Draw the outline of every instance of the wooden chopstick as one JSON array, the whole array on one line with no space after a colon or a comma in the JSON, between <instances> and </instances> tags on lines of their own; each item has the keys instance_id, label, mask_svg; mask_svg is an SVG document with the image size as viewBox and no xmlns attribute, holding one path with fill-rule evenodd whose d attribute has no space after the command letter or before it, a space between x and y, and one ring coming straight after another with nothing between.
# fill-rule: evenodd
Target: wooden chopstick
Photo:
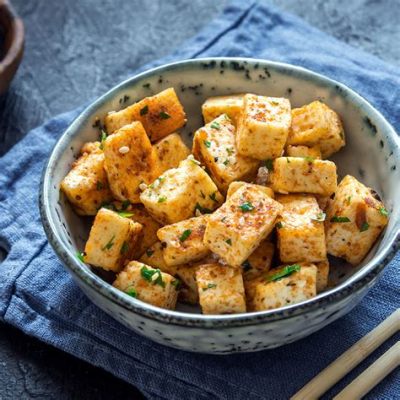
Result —
<instances>
[{"instance_id":1,"label":"wooden chopstick","mask_svg":"<svg viewBox=\"0 0 400 400\"><path fill-rule=\"evenodd\" d=\"M398 309L393 313L380 324L357 342L315 377L299 391L291 397L291 400L310 400L317 399L355 367L384 342L393 335L400 329L400 309Z\"/></svg>"},{"instance_id":2,"label":"wooden chopstick","mask_svg":"<svg viewBox=\"0 0 400 400\"><path fill-rule=\"evenodd\" d=\"M365 395L384 378L400 365L400 341L399 341L394 345L362 373L347 386L337 395L334 398L334 400L346 400L351 399L353 400L360 399Z\"/></svg>"}]
</instances>

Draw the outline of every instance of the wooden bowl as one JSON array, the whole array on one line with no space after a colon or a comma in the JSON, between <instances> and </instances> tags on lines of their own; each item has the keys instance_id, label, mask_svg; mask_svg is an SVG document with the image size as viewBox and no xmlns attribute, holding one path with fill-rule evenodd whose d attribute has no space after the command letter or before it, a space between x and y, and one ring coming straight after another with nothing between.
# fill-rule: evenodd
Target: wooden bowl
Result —
<instances>
[{"instance_id":1,"label":"wooden bowl","mask_svg":"<svg viewBox=\"0 0 400 400\"><path fill-rule=\"evenodd\" d=\"M4 93L7 89L19 65L23 54L24 44L24 28L22 20L18 17L8 0L0 0L0 31L3 38L2 49L0 49L0 94Z\"/></svg>"}]
</instances>

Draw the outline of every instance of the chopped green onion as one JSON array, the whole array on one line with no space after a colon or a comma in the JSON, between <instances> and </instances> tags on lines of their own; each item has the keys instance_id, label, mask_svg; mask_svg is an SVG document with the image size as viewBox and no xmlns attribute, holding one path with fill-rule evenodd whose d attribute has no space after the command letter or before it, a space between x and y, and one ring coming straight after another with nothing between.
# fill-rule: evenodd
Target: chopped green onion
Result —
<instances>
[{"instance_id":1,"label":"chopped green onion","mask_svg":"<svg viewBox=\"0 0 400 400\"><path fill-rule=\"evenodd\" d=\"M282 229L284 226L282 222L280 221L277 223L276 223L275 227L278 229Z\"/></svg>"},{"instance_id":2,"label":"chopped green onion","mask_svg":"<svg viewBox=\"0 0 400 400\"><path fill-rule=\"evenodd\" d=\"M123 255L127 254L129 250L129 244L125 241L124 241L121 247L120 252Z\"/></svg>"},{"instance_id":3,"label":"chopped green onion","mask_svg":"<svg viewBox=\"0 0 400 400\"><path fill-rule=\"evenodd\" d=\"M321 222L325 221L326 217L326 213L322 212L318 213L315 217L311 218L311 219L318 222Z\"/></svg>"},{"instance_id":4,"label":"chopped green onion","mask_svg":"<svg viewBox=\"0 0 400 400\"><path fill-rule=\"evenodd\" d=\"M146 255L149 257L151 257L154 253L154 251L150 249L147 249L146 251Z\"/></svg>"},{"instance_id":5,"label":"chopped green onion","mask_svg":"<svg viewBox=\"0 0 400 400\"><path fill-rule=\"evenodd\" d=\"M246 202L242 204L238 207L243 211L241 212L249 212L253 210L254 210L255 207L253 206L251 202Z\"/></svg>"},{"instance_id":6,"label":"chopped green onion","mask_svg":"<svg viewBox=\"0 0 400 400\"><path fill-rule=\"evenodd\" d=\"M162 274L160 270L161 269L150 269L145 266L147 265L143 265L141 269L141 275L146 281L153 282L153 284L157 284L163 287L164 288L165 287L165 283L162 279ZM153 276L156 275L157 273L157 275L156 279L153 279Z\"/></svg>"},{"instance_id":7,"label":"chopped green onion","mask_svg":"<svg viewBox=\"0 0 400 400\"><path fill-rule=\"evenodd\" d=\"M270 282L279 280L292 274L292 273L300 271L301 267L301 266L297 264L293 264L293 265L286 266L283 268L278 272L272 275L266 277L267 282Z\"/></svg>"},{"instance_id":8,"label":"chopped green onion","mask_svg":"<svg viewBox=\"0 0 400 400\"><path fill-rule=\"evenodd\" d=\"M368 222L364 222L361 227L360 230L360 232L363 232L368 230L369 229L369 225Z\"/></svg>"},{"instance_id":9,"label":"chopped green onion","mask_svg":"<svg viewBox=\"0 0 400 400\"><path fill-rule=\"evenodd\" d=\"M137 292L135 288L131 287L131 288L126 289L125 293L132 297L136 298L137 296Z\"/></svg>"},{"instance_id":10,"label":"chopped green onion","mask_svg":"<svg viewBox=\"0 0 400 400\"><path fill-rule=\"evenodd\" d=\"M140 111L140 115L142 116L147 114L149 109L148 105L145 105Z\"/></svg>"},{"instance_id":11,"label":"chopped green onion","mask_svg":"<svg viewBox=\"0 0 400 400\"><path fill-rule=\"evenodd\" d=\"M84 252L78 252L76 255L76 256L78 259L79 260L84 263L85 262L84 258L85 254Z\"/></svg>"},{"instance_id":12,"label":"chopped green onion","mask_svg":"<svg viewBox=\"0 0 400 400\"><path fill-rule=\"evenodd\" d=\"M159 197L157 202L160 203L162 203L166 201L167 199L167 197L165 196L161 196Z\"/></svg>"},{"instance_id":13,"label":"chopped green onion","mask_svg":"<svg viewBox=\"0 0 400 400\"><path fill-rule=\"evenodd\" d=\"M312 163L316 160L315 159L314 157L306 156L307 157L303 157L307 162Z\"/></svg>"},{"instance_id":14,"label":"chopped green onion","mask_svg":"<svg viewBox=\"0 0 400 400\"><path fill-rule=\"evenodd\" d=\"M115 235L113 235L110 240L109 240L105 246L103 246L102 250L105 251L103 250L108 250L112 248L114 244Z\"/></svg>"},{"instance_id":15,"label":"chopped green onion","mask_svg":"<svg viewBox=\"0 0 400 400\"><path fill-rule=\"evenodd\" d=\"M121 211L122 212L118 212L118 215L122 217L128 218L133 216L135 214L131 212Z\"/></svg>"},{"instance_id":16,"label":"chopped green onion","mask_svg":"<svg viewBox=\"0 0 400 400\"><path fill-rule=\"evenodd\" d=\"M162 111L159 115L161 119L165 119L163 120L168 119L172 117L167 113L167 112Z\"/></svg>"},{"instance_id":17,"label":"chopped green onion","mask_svg":"<svg viewBox=\"0 0 400 400\"><path fill-rule=\"evenodd\" d=\"M217 202L218 202L217 198L216 197L216 193L218 192L215 192L210 195L209 196L212 201Z\"/></svg>"},{"instance_id":18,"label":"chopped green onion","mask_svg":"<svg viewBox=\"0 0 400 400\"><path fill-rule=\"evenodd\" d=\"M389 213L386 209L385 207L380 207L379 210L380 214L384 216L388 217Z\"/></svg>"},{"instance_id":19,"label":"chopped green onion","mask_svg":"<svg viewBox=\"0 0 400 400\"><path fill-rule=\"evenodd\" d=\"M211 142L207 140L204 140L203 142L206 147L209 148L211 146Z\"/></svg>"},{"instance_id":20,"label":"chopped green onion","mask_svg":"<svg viewBox=\"0 0 400 400\"><path fill-rule=\"evenodd\" d=\"M104 149L104 145L105 141L107 138L107 134L102 128L100 136L100 149L102 150Z\"/></svg>"},{"instance_id":21,"label":"chopped green onion","mask_svg":"<svg viewBox=\"0 0 400 400\"><path fill-rule=\"evenodd\" d=\"M211 289L217 287L217 284L211 283L210 283L206 286L208 287L206 287L201 290L205 291L209 289Z\"/></svg>"},{"instance_id":22,"label":"chopped green onion","mask_svg":"<svg viewBox=\"0 0 400 400\"><path fill-rule=\"evenodd\" d=\"M180 241L183 242L191 235L192 231L190 229L186 229L188 230L185 230L179 238Z\"/></svg>"},{"instance_id":23,"label":"chopped green onion","mask_svg":"<svg viewBox=\"0 0 400 400\"><path fill-rule=\"evenodd\" d=\"M220 130L220 125L219 123L214 121L210 126L212 129Z\"/></svg>"},{"instance_id":24,"label":"chopped green onion","mask_svg":"<svg viewBox=\"0 0 400 400\"><path fill-rule=\"evenodd\" d=\"M224 241L229 245L232 246L232 241L230 238Z\"/></svg>"},{"instance_id":25,"label":"chopped green onion","mask_svg":"<svg viewBox=\"0 0 400 400\"><path fill-rule=\"evenodd\" d=\"M338 216L333 216L330 220L330 222L334 222L343 223L351 222L349 218L348 217Z\"/></svg>"}]
</instances>

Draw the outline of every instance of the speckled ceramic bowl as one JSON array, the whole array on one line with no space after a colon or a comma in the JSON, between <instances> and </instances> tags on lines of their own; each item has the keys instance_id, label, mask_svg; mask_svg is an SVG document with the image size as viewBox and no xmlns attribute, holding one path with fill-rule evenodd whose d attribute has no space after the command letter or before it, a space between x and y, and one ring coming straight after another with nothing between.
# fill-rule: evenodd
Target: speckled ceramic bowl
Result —
<instances>
[{"instance_id":1,"label":"speckled ceramic bowl","mask_svg":"<svg viewBox=\"0 0 400 400\"><path fill-rule=\"evenodd\" d=\"M40 202L43 224L50 243L77 283L92 301L116 319L136 332L165 345L192 351L223 354L254 351L276 347L305 337L347 313L365 296L399 246L400 214L400 169L399 165L400 151L399 140L394 130L378 111L362 98L344 85L299 67L262 60L226 58L189 60L163 66L140 74L122 83L98 99L75 120L56 144L43 175ZM181 131L190 144L191 132L202 125L201 104L209 96L246 92L290 98L292 106L299 106L319 98L336 110L342 117L347 135L347 146L333 158L338 164L340 176L350 173L378 191L391 213L389 225L364 262L356 268L346 266L335 268L337 285L308 301L274 310L244 314L216 316L202 315L196 310L182 306L176 311L164 310L139 301L115 289L76 258L77 251L83 249L88 227L71 209L68 203L60 194L60 182L69 170L74 159L83 143L98 139L98 129L93 126L96 118L102 118L108 111L120 109L146 96L154 94L170 86L175 88L188 116L188 125Z\"/></svg>"}]
</instances>

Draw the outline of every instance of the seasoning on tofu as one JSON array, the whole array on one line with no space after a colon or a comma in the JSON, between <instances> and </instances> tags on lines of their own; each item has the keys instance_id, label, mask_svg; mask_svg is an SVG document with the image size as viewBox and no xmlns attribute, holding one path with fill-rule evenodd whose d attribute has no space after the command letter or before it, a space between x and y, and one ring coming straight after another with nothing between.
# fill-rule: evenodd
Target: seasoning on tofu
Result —
<instances>
[{"instance_id":1,"label":"seasoning on tofu","mask_svg":"<svg viewBox=\"0 0 400 400\"><path fill-rule=\"evenodd\" d=\"M173 311L180 303L209 315L233 314L275 309L306 301L332 286L336 266L331 256L340 258L348 263L345 268L356 266L365 259L389 220L390 212L375 191L348 174L338 183L337 168L342 166L326 159L345 146L345 133L339 114L319 100L294 109L287 98L247 93L213 97L206 100L201 109L205 124L194 132L191 149L187 140L178 130L186 124L186 113L174 89L170 88L130 105L126 104L132 96L124 95L118 103L123 109L109 112L102 121L98 118L94 127L101 129L93 141L84 144L78 157L59 187L78 216L94 216L85 247L76 253L76 262L83 268L83 263L108 271L116 277L112 285L122 292L128 301L140 301Z\"/></svg>"}]
</instances>

